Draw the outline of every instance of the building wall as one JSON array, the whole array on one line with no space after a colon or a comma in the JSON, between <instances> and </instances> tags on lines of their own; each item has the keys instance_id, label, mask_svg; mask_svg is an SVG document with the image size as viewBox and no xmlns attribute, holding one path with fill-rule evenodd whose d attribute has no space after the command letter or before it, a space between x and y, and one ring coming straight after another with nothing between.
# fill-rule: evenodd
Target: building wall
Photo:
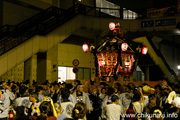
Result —
<instances>
[{"instance_id":1,"label":"building wall","mask_svg":"<svg viewBox=\"0 0 180 120\"><path fill-rule=\"evenodd\" d=\"M52 6L52 0L17 0L19 1L26 4L33 6L38 8L45 9L51 6Z\"/></svg>"},{"instance_id":2,"label":"building wall","mask_svg":"<svg viewBox=\"0 0 180 120\"><path fill-rule=\"evenodd\" d=\"M173 46L169 46L167 45L161 44L160 50L168 64L169 64L170 68L174 70L174 71L178 76L178 71L177 66L180 65L180 56L179 58L180 54L180 49L178 48L174 48Z\"/></svg>"},{"instance_id":3,"label":"building wall","mask_svg":"<svg viewBox=\"0 0 180 120\"><path fill-rule=\"evenodd\" d=\"M70 20L70 24L68 23L64 24L56 30L45 36L36 36L16 48L15 51L10 51L4 55L0 56L0 63L2 63L2 68L4 69L0 69L0 71L1 75L10 70L14 68L15 65L21 63L25 60L31 58L29 57L33 55L40 51L44 52L48 50L50 52L46 55L50 56L47 60L47 65L48 67L46 76L47 78L52 80L53 81L57 79L52 77L57 75L55 75L50 74L50 73L53 67L53 65L66 66L73 66L72 61L77 58L80 62L79 67L83 67L90 68L90 53L84 53L81 46L74 45L68 44L59 44L55 51L59 51L56 53L52 53L55 55L50 55L52 54L50 51L54 45L55 45L65 39L70 35L74 33L74 31L81 27L83 27L94 30L107 30L109 22L111 21L118 22L120 23L122 28L126 31L135 31L142 30L140 24L141 20L123 20L107 18L102 18L86 16L79 16L75 19ZM171 58L172 53L168 53L167 57ZM162 47L162 50L164 51L168 49L163 49L166 47ZM169 27L174 28L174 25ZM175 62L169 61L173 64ZM51 57L53 58L54 61L52 61ZM161 28L165 29L165 26ZM155 28L151 28L152 31ZM168 52L173 51L172 49ZM55 60L54 59L57 59L57 61ZM36 71L36 69L33 70Z\"/></svg>"},{"instance_id":4,"label":"building wall","mask_svg":"<svg viewBox=\"0 0 180 120\"><path fill-rule=\"evenodd\" d=\"M178 48L176 44L180 44L179 40L180 38L180 36L176 35L177 36L168 35L164 35L160 37L153 37L152 40L154 43L157 49L160 51L167 62L171 69L173 69L177 76L178 75L179 75L178 71L177 66L180 65L180 50L179 46ZM163 43L163 40L168 42L172 44L165 43L167 44ZM173 44L176 45L176 46L173 46Z\"/></svg>"},{"instance_id":5,"label":"building wall","mask_svg":"<svg viewBox=\"0 0 180 120\"><path fill-rule=\"evenodd\" d=\"M117 3L122 7L130 9L139 9L139 8L143 9L144 8L145 9L153 7L153 1L151 0L134 0L136 1L128 0L107 0L114 3Z\"/></svg>"},{"instance_id":6,"label":"building wall","mask_svg":"<svg viewBox=\"0 0 180 120\"><path fill-rule=\"evenodd\" d=\"M37 64L37 57L31 57L35 55L39 52L43 52L50 51L53 47L58 45L58 43L62 41L72 34L75 31L80 28L81 24L81 16L78 16L76 17L62 25L62 26L58 28L52 32L45 36L35 36L15 48L0 56L0 62L1 66L0 71L0 76L3 76L8 71L9 71L18 65L22 63L28 59L33 59L32 62L31 76L30 79L35 80L36 80L36 75L37 67L36 62ZM52 62L52 66L54 63L55 62ZM57 58L58 57L54 58L57 59ZM34 77L32 76L33 74L34 76ZM53 78L52 78L53 80L55 79Z\"/></svg>"},{"instance_id":7,"label":"building wall","mask_svg":"<svg viewBox=\"0 0 180 120\"><path fill-rule=\"evenodd\" d=\"M31 69L31 80L30 78L31 82L33 80L37 81L37 55L36 54L31 57L32 61L31 66L32 64Z\"/></svg>"},{"instance_id":8,"label":"building wall","mask_svg":"<svg viewBox=\"0 0 180 120\"><path fill-rule=\"evenodd\" d=\"M121 20L117 18L105 18L97 17L87 16L83 16L82 21L82 26L89 29L102 30L107 30L110 22L120 23L121 27L121 29L122 27L124 32L129 31L136 31L141 29L141 27L140 20L136 19L137 20Z\"/></svg>"},{"instance_id":9,"label":"building wall","mask_svg":"<svg viewBox=\"0 0 180 120\"><path fill-rule=\"evenodd\" d=\"M59 3L58 3L60 7L60 8L65 9L71 8L73 5L73 0L59 0Z\"/></svg>"},{"instance_id":10,"label":"building wall","mask_svg":"<svg viewBox=\"0 0 180 120\"><path fill-rule=\"evenodd\" d=\"M61 66L73 66L73 64L72 63L74 59L78 59L80 64L79 63L79 67L90 67L90 61L89 63L90 58L90 54L89 52L85 53L84 52L82 49L82 46L80 46L69 44L59 44L58 47L58 65Z\"/></svg>"},{"instance_id":11,"label":"building wall","mask_svg":"<svg viewBox=\"0 0 180 120\"><path fill-rule=\"evenodd\" d=\"M0 80L5 81L12 80L10 81L21 82L24 80L24 63L22 63L18 65L17 66L6 73L0 77Z\"/></svg>"},{"instance_id":12,"label":"building wall","mask_svg":"<svg viewBox=\"0 0 180 120\"><path fill-rule=\"evenodd\" d=\"M1 0L0 3L0 26L4 25L3 24L3 1Z\"/></svg>"},{"instance_id":13,"label":"building wall","mask_svg":"<svg viewBox=\"0 0 180 120\"><path fill-rule=\"evenodd\" d=\"M95 76L95 72L93 68L94 68L94 57L90 51L86 52L86 53L82 50L82 46L75 45L69 44L61 44L61 42L58 46L58 66L64 66L73 67L73 63L72 63L74 59L78 59L79 60L79 64L78 67L81 68L90 69L90 72L86 72L89 70L85 70L84 73L81 72L83 71L78 72L77 76L82 76L82 73L83 75L83 76L87 76L91 75L91 78ZM89 78L87 77L82 77L85 78ZM81 70L80 68L79 70Z\"/></svg>"},{"instance_id":14,"label":"building wall","mask_svg":"<svg viewBox=\"0 0 180 120\"><path fill-rule=\"evenodd\" d=\"M56 46L52 48L52 49L47 52L47 68L46 72L47 70L46 79L49 80L51 82L57 81L58 75L58 69L57 71L58 63L58 45L56 45Z\"/></svg>"},{"instance_id":15,"label":"building wall","mask_svg":"<svg viewBox=\"0 0 180 120\"><path fill-rule=\"evenodd\" d=\"M4 1L3 4L3 25L7 24L11 25L15 25L31 17L39 12L40 11L35 10L25 7L19 5Z\"/></svg>"}]
</instances>

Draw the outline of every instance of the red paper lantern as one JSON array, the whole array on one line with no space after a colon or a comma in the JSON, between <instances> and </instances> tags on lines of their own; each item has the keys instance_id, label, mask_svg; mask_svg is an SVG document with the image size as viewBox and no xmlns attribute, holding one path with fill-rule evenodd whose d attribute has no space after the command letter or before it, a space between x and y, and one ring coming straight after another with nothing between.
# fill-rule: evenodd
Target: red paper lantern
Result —
<instances>
[{"instance_id":1,"label":"red paper lantern","mask_svg":"<svg viewBox=\"0 0 180 120\"><path fill-rule=\"evenodd\" d=\"M146 55L148 50L148 48L147 47L143 47L142 50L142 54Z\"/></svg>"},{"instance_id":2,"label":"red paper lantern","mask_svg":"<svg viewBox=\"0 0 180 120\"><path fill-rule=\"evenodd\" d=\"M128 44L126 43L122 43L121 46L122 51L126 51L128 47Z\"/></svg>"},{"instance_id":3,"label":"red paper lantern","mask_svg":"<svg viewBox=\"0 0 180 120\"><path fill-rule=\"evenodd\" d=\"M115 28L115 23L114 22L110 22L109 24L109 28L110 30L114 30Z\"/></svg>"},{"instance_id":4,"label":"red paper lantern","mask_svg":"<svg viewBox=\"0 0 180 120\"><path fill-rule=\"evenodd\" d=\"M88 45L87 44L83 44L83 46L82 47L84 52L87 52L88 50Z\"/></svg>"}]
</instances>

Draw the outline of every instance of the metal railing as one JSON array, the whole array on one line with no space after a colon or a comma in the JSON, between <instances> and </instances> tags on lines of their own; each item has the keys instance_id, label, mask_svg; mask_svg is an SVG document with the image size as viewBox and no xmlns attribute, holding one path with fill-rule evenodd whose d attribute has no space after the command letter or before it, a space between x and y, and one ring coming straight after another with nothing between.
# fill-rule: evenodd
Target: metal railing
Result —
<instances>
[{"instance_id":1,"label":"metal railing","mask_svg":"<svg viewBox=\"0 0 180 120\"><path fill-rule=\"evenodd\" d=\"M60 25L71 19L75 14L74 8L78 6L75 6L67 10L59 9L61 8L51 7L41 12L22 22L14 26L10 25L6 25L1 27L0 30L0 55L1 55L7 52L35 35L44 35L58 27ZM69 14L70 13L72 14Z\"/></svg>"}]
</instances>

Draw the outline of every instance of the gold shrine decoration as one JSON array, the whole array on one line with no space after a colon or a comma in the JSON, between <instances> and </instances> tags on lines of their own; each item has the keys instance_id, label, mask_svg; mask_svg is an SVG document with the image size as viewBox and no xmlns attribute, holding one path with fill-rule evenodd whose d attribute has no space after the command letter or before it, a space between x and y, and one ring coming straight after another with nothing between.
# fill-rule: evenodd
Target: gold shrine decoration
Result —
<instances>
[{"instance_id":1,"label":"gold shrine decoration","mask_svg":"<svg viewBox=\"0 0 180 120\"><path fill-rule=\"evenodd\" d=\"M135 55L134 51L127 50L127 51L122 52L120 57L121 59L122 60L118 62L122 62L117 66L118 60L117 62L118 57L118 53L116 52L111 52L113 53L107 52L97 53L98 63L98 70L99 74L101 77L104 76L114 76L115 74L119 76L120 75L131 75L132 73L132 67L134 63L132 62L136 61L134 59L134 53Z\"/></svg>"},{"instance_id":2,"label":"gold shrine decoration","mask_svg":"<svg viewBox=\"0 0 180 120\"><path fill-rule=\"evenodd\" d=\"M100 36L103 40L99 47L95 48L96 47L92 46L93 49L91 51L95 57L96 76L101 77L105 77L110 78L112 75L117 81L118 76L125 75L130 76L136 68L138 63L138 56L139 58L141 51L143 55L147 54L148 48L146 47L141 48L139 44L135 51L132 49L132 45L130 41L126 41L123 37L123 33L119 23L116 23L112 22L109 24L109 28L108 30L103 32L101 36Z\"/></svg>"},{"instance_id":3,"label":"gold shrine decoration","mask_svg":"<svg viewBox=\"0 0 180 120\"><path fill-rule=\"evenodd\" d=\"M98 63L99 66L98 69L100 76L113 76L115 71L114 71L117 64L117 61L118 53L113 52L115 53L102 52L104 53L97 53Z\"/></svg>"},{"instance_id":4,"label":"gold shrine decoration","mask_svg":"<svg viewBox=\"0 0 180 120\"><path fill-rule=\"evenodd\" d=\"M131 75L133 71L132 70L133 66L135 63L133 62L135 62L134 58L135 52L130 50L128 50L121 53L121 62L122 62L121 66L119 66L117 71L117 75Z\"/></svg>"}]
</instances>

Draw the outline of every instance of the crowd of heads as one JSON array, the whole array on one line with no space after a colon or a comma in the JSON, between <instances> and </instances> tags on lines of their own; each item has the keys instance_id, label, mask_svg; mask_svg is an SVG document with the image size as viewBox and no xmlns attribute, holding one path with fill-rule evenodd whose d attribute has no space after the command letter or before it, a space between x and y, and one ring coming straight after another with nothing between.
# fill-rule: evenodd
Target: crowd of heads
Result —
<instances>
[{"instance_id":1,"label":"crowd of heads","mask_svg":"<svg viewBox=\"0 0 180 120\"><path fill-rule=\"evenodd\" d=\"M39 101L39 96L37 95L42 94L49 97L53 100L54 104L54 108L58 114L61 114L62 110L61 104L57 102L58 100L57 96L55 96L55 92L57 92L57 95L61 95L61 102L65 102L69 101L69 96L73 94L75 92L80 92L80 93L84 92L88 93L89 97L92 95L97 96L97 99L99 106L102 110L102 106L105 97L102 97L102 95L107 96L111 96L111 102L107 104L109 104L113 103L118 104L121 100L122 94L128 93L131 95L129 96L125 96L128 100L130 99L132 103L138 102L142 101L142 93L144 97L145 96L148 96L148 100L146 106L144 106L144 112L153 114L157 113L161 114L165 114L176 113L178 116L180 113L180 85L178 84L173 84L169 83L165 80L161 81L160 83L155 86L152 86L146 83L139 85L138 86L130 82L128 84L124 84L117 82L115 82L112 86L105 82L99 82L98 86L96 86L90 82L91 86L88 87L87 91L84 91L84 87L79 80L74 80L74 82L70 83L58 83L56 82L50 83L47 81L40 85L35 82L34 80L32 86L30 86L29 81L18 83L10 81L6 82L1 82L0 84L0 88L3 89L8 89L14 94L16 98L20 97L27 96L29 97L29 101L32 102ZM82 118L83 119L86 114L88 109L87 109L86 103L82 101L77 103L76 103L72 111L72 118L76 120L80 118ZM53 116L53 110L52 105L50 102L41 100L41 103L39 107L40 113L40 119L43 119L48 116ZM169 96L173 91L175 94L174 96L170 98ZM166 119L166 117L162 117L164 118L151 118L154 119ZM4 91L1 90L0 95L3 94ZM13 104L13 101L10 103ZM128 105L130 104L129 102ZM95 107L97 106L92 106Z\"/></svg>"}]
</instances>

